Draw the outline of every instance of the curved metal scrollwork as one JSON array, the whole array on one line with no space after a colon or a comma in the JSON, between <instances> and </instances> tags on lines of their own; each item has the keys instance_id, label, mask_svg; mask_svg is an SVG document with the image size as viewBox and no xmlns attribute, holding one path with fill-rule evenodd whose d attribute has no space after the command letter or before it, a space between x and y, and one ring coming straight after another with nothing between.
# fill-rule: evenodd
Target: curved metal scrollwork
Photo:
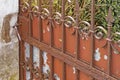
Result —
<instances>
[{"instance_id":1,"label":"curved metal scrollwork","mask_svg":"<svg viewBox=\"0 0 120 80\"><path fill-rule=\"evenodd\" d=\"M41 18L43 19L47 19L49 17L50 13L48 9L47 8L43 8L41 12Z\"/></svg>"},{"instance_id":2,"label":"curved metal scrollwork","mask_svg":"<svg viewBox=\"0 0 120 80\"><path fill-rule=\"evenodd\" d=\"M26 12L27 12L29 7L29 3L27 2L23 2L21 6L21 11L25 13Z\"/></svg>"},{"instance_id":3,"label":"curved metal scrollwork","mask_svg":"<svg viewBox=\"0 0 120 80\"><path fill-rule=\"evenodd\" d=\"M37 17L39 13L38 11L39 7L37 6L33 6L32 8L33 16L36 16Z\"/></svg>"},{"instance_id":4,"label":"curved metal scrollwork","mask_svg":"<svg viewBox=\"0 0 120 80\"><path fill-rule=\"evenodd\" d=\"M35 78L37 79L41 79L42 76L39 74L41 73L39 68L37 66L34 70L33 68L33 71L32 71Z\"/></svg>"},{"instance_id":5,"label":"curved metal scrollwork","mask_svg":"<svg viewBox=\"0 0 120 80\"><path fill-rule=\"evenodd\" d=\"M27 61L21 62L21 65L25 70L30 71L32 67L31 68L31 63L32 63L30 59L31 58L27 58L26 57Z\"/></svg>"},{"instance_id":6,"label":"curved metal scrollwork","mask_svg":"<svg viewBox=\"0 0 120 80\"><path fill-rule=\"evenodd\" d=\"M107 36L107 30L105 29L101 26L97 26L95 29L94 35L96 39L102 39L106 34Z\"/></svg>"},{"instance_id":7,"label":"curved metal scrollwork","mask_svg":"<svg viewBox=\"0 0 120 80\"><path fill-rule=\"evenodd\" d=\"M74 17L73 19L71 16L66 16L65 19L64 25L68 28L69 28L75 25L76 21L75 23Z\"/></svg>"},{"instance_id":8,"label":"curved metal scrollwork","mask_svg":"<svg viewBox=\"0 0 120 80\"><path fill-rule=\"evenodd\" d=\"M79 33L82 38L82 39L86 39L88 36L90 32L90 26L91 26L89 22L85 21L81 21L79 24L80 30L79 28Z\"/></svg>"},{"instance_id":9,"label":"curved metal scrollwork","mask_svg":"<svg viewBox=\"0 0 120 80\"><path fill-rule=\"evenodd\" d=\"M56 13L53 15L54 20L56 24L61 24L62 23L61 19L62 15L58 12L54 12Z\"/></svg>"}]
</instances>

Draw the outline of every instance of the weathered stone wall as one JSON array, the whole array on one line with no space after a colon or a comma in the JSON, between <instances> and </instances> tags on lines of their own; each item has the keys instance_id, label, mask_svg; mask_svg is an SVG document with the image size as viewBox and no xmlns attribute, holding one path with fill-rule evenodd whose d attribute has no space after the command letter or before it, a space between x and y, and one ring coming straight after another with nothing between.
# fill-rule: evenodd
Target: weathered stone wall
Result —
<instances>
[{"instance_id":1,"label":"weathered stone wall","mask_svg":"<svg viewBox=\"0 0 120 80\"><path fill-rule=\"evenodd\" d=\"M14 26L17 20L18 6L18 0L0 0L0 80L19 80L19 72L18 59L19 61L18 56L18 39L17 39L15 30L11 27Z\"/></svg>"}]
</instances>

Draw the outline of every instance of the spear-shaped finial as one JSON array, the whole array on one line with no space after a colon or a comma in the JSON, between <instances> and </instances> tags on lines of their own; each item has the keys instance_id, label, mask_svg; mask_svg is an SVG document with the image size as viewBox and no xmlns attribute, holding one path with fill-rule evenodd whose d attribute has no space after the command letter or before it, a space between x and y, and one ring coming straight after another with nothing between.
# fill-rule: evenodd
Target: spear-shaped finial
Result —
<instances>
[{"instance_id":1,"label":"spear-shaped finial","mask_svg":"<svg viewBox=\"0 0 120 80\"><path fill-rule=\"evenodd\" d=\"M106 21L109 23L107 24L111 26L114 21L114 19L112 15L112 11L111 7L109 7L108 16L107 14Z\"/></svg>"}]
</instances>

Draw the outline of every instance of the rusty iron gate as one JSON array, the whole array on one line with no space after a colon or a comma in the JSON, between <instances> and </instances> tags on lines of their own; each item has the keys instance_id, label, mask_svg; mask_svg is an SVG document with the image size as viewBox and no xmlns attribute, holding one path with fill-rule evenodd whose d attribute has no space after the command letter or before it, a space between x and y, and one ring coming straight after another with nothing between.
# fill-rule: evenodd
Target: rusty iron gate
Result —
<instances>
[{"instance_id":1,"label":"rusty iron gate","mask_svg":"<svg viewBox=\"0 0 120 80\"><path fill-rule=\"evenodd\" d=\"M106 20L108 24L107 25L107 29L105 29L101 26L96 26L95 23L95 0L91 0L90 6L87 7L89 7L90 17L90 21L88 21L80 20L79 5L79 0L74 0L74 15L72 16L66 13L66 4L70 5L71 0L58 0L60 2L58 4L61 6L57 8L52 8L54 7L54 3L52 2L57 1L57 0L20 0L20 8L18 24L18 28L21 39L20 40L20 52L19 56L20 74L20 80L120 80L120 55L118 54L120 50L120 41L113 41L111 35L112 35L112 31L111 29L113 21L112 12L111 8L109 8L108 13ZM81 28L79 24L83 24L85 27ZM103 36L103 33L107 33L106 36ZM115 34L120 35L118 32Z\"/></svg>"}]
</instances>

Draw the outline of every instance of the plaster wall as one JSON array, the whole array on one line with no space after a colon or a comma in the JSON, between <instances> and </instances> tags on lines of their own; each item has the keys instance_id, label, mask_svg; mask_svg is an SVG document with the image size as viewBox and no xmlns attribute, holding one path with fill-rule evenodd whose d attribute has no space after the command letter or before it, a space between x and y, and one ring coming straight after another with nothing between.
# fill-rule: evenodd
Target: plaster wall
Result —
<instances>
[{"instance_id":1,"label":"plaster wall","mask_svg":"<svg viewBox=\"0 0 120 80\"><path fill-rule=\"evenodd\" d=\"M18 40L16 36L16 33L13 27L17 21L18 5L19 1L18 3L18 0L0 0L0 80L19 80L18 74L19 72L18 59L19 61L18 56ZM3 30L2 32L3 27L8 27L10 28L9 33L11 39L9 40L11 41L5 42L5 41L1 36L3 32ZM4 26L3 24L7 22L3 21L6 19L4 18L8 15L12 15L11 16L8 22L7 21L8 25Z\"/></svg>"}]
</instances>

